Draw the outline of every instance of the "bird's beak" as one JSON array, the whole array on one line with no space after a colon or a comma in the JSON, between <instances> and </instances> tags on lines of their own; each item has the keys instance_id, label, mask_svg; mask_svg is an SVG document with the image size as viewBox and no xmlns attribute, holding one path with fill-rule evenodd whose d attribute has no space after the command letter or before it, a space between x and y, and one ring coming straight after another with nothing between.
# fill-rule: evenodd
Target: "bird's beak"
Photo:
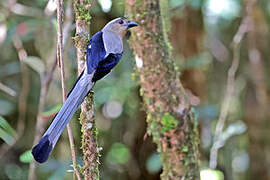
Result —
<instances>
[{"instance_id":1,"label":"bird's beak","mask_svg":"<svg viewBox=\"0 0 270 180\"><path fill-rule=\"evenodd\" d=\"M134 27L139 25L137 23L133 21L129 21L127 24L127 27L128 29Z\"/></svg>"}]
</instances>

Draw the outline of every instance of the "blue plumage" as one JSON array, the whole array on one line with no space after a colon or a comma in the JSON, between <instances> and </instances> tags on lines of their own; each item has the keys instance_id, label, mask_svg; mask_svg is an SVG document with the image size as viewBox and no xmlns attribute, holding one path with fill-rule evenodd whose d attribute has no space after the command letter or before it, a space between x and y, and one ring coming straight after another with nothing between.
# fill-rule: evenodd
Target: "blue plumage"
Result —
<instances>
[{"instance_id":1,"label":"blue plumage","mask_svg":"<svg viewBox=\"0 0 270 180\"><path fill-rule=\"evenodd\" d=\"M122 56L122 52L121 54L109 54L105 59L100 61L96 70L94 74L94 76L92 80L94 82L98 81L99 80L109 73L110 73L111 70L117 65L120 60Z\"/></svg>"},{"instance_id":2,"label":"blue plumage","mask_svg":"<svg viewBox=\"0 0 270 180\"><path fill-rule=\"evenodd\" d=\"M90 74L97 68L100 61L103 60L106 54L106 53L103 42L102 36L102 32L100 31L93 35L93 36L90 40L88 44L87 53L87 58L86 56L87 64L87 73Z\"/></svg>"},{"instance_id":3,"label":"blue plumage","mask_svg":"<svg viewBox=\"0 0 270 180\"><path fill-rule=\"evenodd\" d=\"M47 160L49 156L52 151L53 147L52 143L49 141L48 136L49 135L46 135L42 137L39 142L38 145L37 145L32 149L32 153L34 157L37 162L42 163L46 161L47 161Z\"/></svg>"},{"instance_id":4,"label":"blue plumage","mask_svg":"<svg viewBox=\"0 0 270 180\"><path fill-rule=\"evenodd\" d=\"M104 46L101 30L93 36L89 42L87 50L87 58L86 56L87 64L87 73L90 74L95 70L94 76L92 80L94 82L98 81L106 75L117 65L120 60L122 56L122 53L117 54L113 54L111 53L105 57L106 53Z\"/></svg>"},{"instance_id":5,"label":"blue plumage","mask_svg":"<svg viewBox=\"0 0 270 180\"><path fill-rule=\"evenodd\" d=\"M99 80L109 73L117 64L120 60L122 56L123 51L122 42L122 36L123 32L132 27L138 25L134 22L126 20L128 19L117 18L106 25L103 30L98 32L93 36L89 42L87 50L86 59L86 70L83 71L76 81L73 87L69 93L67 99L58 113L54 118L51 124L38 143L38 144L33 147L32 152L34 157L37 162L41 163L45 162L48 158L60 136L63 131L77 109L91 89L94 86L95 82Z\"/></svg>"},{"instance_id":6,"label":"blue plumage","mask_svg":"<svg viewBox=\"0 0 270 180\"><path fill-rule=\"evenodd\" d=\"M41 139L36 146L32 149L32 153L34 157L37 162L41 163L45 162L48 158L54 147L59 137L67 124L78 107L82 102L84 98L88 93L91 89L95 82L99 80L109 73L117 64L121 58L122 54L110 54L105 58L106 52L103 44L102 33L101 31L93 36L90 41L87 50L87 55L86 59L87 71L83 71L76 81L73 87L69 93L68 97L65 103L59 112L55 117L52 123Z\"/></svg>"}]
</instances>

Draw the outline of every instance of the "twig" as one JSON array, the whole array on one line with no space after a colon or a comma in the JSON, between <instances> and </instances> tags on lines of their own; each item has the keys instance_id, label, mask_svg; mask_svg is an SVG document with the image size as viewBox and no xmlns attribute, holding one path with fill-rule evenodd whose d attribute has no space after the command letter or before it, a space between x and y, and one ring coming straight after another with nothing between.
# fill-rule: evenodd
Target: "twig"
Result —
<instances>
[{"instance_id":1,"label":"twig","mask_svg":"<svg viewBox=\"0 0 270 180\"><path fill-rule=\"evenodd\" d=\"M15 91L9 87L4 84L0 82L0 90L6 93L11 96L15 97L17 95L16 91Z\"/></svg>"},{"instance_id":2,"label":"twig","mask_svg":"<svg viewBox=\"0 0 270 180\"><path fill-rule=\"evenodd\" d=\"M41 88L40 93L39 104L36 127L35 135L34 140L34 145L39 140L41 136L44 131L44 127L46 123L43 120L41 115L44 109L45 101L52 78L57 65L57 58L55 58L54 62L50 70L50 71L45 72L41 77ZM30 180L34 180L36 179L35 172L36 165L35 162L31 162L29 170L29 174L28 179ZM71 25L68 25L64 27L66 34L63 35L66 37L67 37L70 32ZM70 3L68 3L68 7L70 10ZM69 18L68 20L71 21L72 21L73 20ZM70 23L67 24L71 24L71 22Z\"/></svg>"},{"instance_id":3,"label":"twig","mask_svg":"<svg viewBox=\"0 0 270 180\"><path fill-rule=\"evenodd\" d=\"M62 93L63 103L66 101L66 97L65 78L64 64L63 57L63 34L62 23L63 5L63 0L58 0L57 3L57 19L58 31L57 36L58 34L57 49L58 50L57 52L58 62L60 62L61 74ZM74 146L74 142L72 132L72 130L69 124L67 124L67 128L70 145L71 152L74 171L78 179L80 180L80 174L77 168L76 157L75 149Z\"/></svg>"},{"instance_id":4,"label":"twig","mask_svg":"<svg viewBox=\"0 0 270 180\"><path fill-rule=\"evenodd\" d=\"M226 90L223 102L222 103L220 115L217 123L215 133L213 145L210 152L210 158L209 167L213 169L215 169L217 165L217 163L218 151L221 146L220 145L220 141L219 139L226 121L227 117L230 107L232 98L233 98L235 82L235 75L237 71L239 66L240 56L240 51L241 43L245 34L249 31L249 23L250 19L249 15L250 13L250 9L254 4L257 0L250 0L246 8L246 14L241 23L236 34L235 35L233 39L232 45L233 51L233 57L232 64L229 70L228 69L227 81Z\"/></svg>"}]
</instances>

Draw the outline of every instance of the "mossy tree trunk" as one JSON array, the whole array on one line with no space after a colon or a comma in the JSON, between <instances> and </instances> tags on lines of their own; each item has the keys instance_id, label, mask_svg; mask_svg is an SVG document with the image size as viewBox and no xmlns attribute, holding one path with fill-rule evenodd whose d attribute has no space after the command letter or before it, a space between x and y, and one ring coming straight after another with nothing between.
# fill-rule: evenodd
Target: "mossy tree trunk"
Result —
<instances>
[{"instance_id":1,"label":"mossy tree trunk","mask_svg":"<svg viewBox=\"0 0 270 180\"><path fill-rule=\"evenodd\" d=\"M137 73L140 79L141 89L141 94L144 100L144 106L147 113L147 118L148 126L147 133L153 137L153 141L157 144L161 157L163 167L163 171L161 177L163 180L190 179L199 179L199 155L198 142L199 140L196 121L181 83L179 79L178 67L175 66L170 56L170 45L168 42L166 24L168 20L166 16L167 8L167 0L146 0L142 1L126 0L126 10L129 18L137 22L141 25L133 30L133 34L130 40L130 45L134 51L135 55Z\"/></svg>"},{"instance_id":2,"label":"mossy tree trunk","mask_svg":"<svg viewBox=\"0 0 270 180\"><path fill-rule=\"evenodd\" d=\"M94 116L93 95L92 91L85 99L82 104L81 107L80 121L82 126L81 128L82 134L82 145L84 165L82 172L85 180L95 180L99 179L99 168L98 170L99 162L99 149L97 143L97 132L95 124ZM76 17L75 16L76 26L76 35L74 38L77 50L78 72L81 73L85 66L85 50L87 46L89 39L89 33L90 15L89 8L91 7L90 0L74 0L74 9Z\"/></svg>"}]
</instances>

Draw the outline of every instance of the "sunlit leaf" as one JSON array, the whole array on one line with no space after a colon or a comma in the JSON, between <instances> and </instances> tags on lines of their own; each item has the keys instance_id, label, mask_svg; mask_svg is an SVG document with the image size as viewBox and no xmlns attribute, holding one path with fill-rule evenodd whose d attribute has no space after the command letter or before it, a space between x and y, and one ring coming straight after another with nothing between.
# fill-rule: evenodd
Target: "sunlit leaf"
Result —
<instances>
[{"instance_id":1,"label":"sunlit leaf","mask_svg":"<svg viewBox=\"0 0 270 180\"><path fill-rule=\"evenodd\" d=\"M21 162L25 163L29 163L33 161L33 157L31 151L32 150L28 150L26 151L22 154L21 154L19 158Z\"/></svg>"},{"instance_id":2,"label":"sunlit leaf","mask_svg":"<svg viewBox=\"0 0 270 180\"><path fill-rule=\"evenodd\" d=\"M45 66L41 59L37 57L33 56L29 56L24 59L22 60L34 70L40 74L42 74L45 70Z\"/></svg>"},{"instance_id":3,"label":"sunlit leaf","mask_svg":"<svg viewBox=\"0 0 270 180\"><path fill-rule=\"evenodd\" d=\"M0 118L0 128L2 129L11 136L13 136L17 133L15 131L9 124L1 115Z\"/></svg>"},{"instance_id":4,"label":"sunlit leaf","mask_svg":"<svg viewBox=\"0 0 270 180\"><path fill-rule=\"evenodd\" d=\"M160 159L160 155L157 153L153 153L147 160L146 162L146 166L147 170L151 173L156 173L160 171L162 167L161 161Z\"/></svg>"}]
</instances>

